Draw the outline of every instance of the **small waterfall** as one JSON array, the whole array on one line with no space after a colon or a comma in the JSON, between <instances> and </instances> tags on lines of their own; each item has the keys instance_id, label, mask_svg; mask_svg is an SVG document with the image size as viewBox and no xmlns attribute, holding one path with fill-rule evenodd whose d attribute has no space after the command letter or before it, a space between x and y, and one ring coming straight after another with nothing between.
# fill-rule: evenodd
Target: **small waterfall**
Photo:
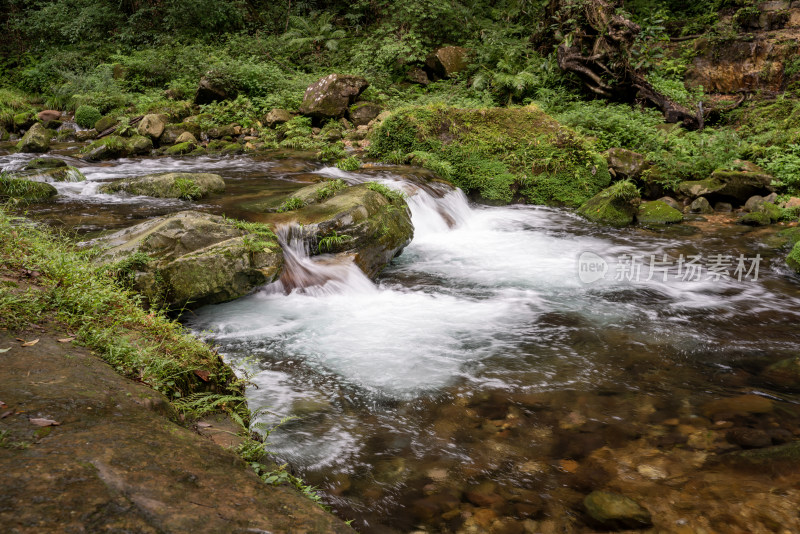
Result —
<instances>
[{"instance_id":1,"label":"small waterfall","mask_svg":"<svg viewBox=\"0 0 800 534\"><path fill-rule=\"evenodd\" d=\"M346 292L370 292L377 291L376 287L355 264L350 255L323 255L312 257L308 242L306 230L296 224L280 226L276 232L284 253L284 268L279 281L269 285L263 290L267 293L284 293L299 292L311 296L320 296Z\"/></svg>"}]
</instances>

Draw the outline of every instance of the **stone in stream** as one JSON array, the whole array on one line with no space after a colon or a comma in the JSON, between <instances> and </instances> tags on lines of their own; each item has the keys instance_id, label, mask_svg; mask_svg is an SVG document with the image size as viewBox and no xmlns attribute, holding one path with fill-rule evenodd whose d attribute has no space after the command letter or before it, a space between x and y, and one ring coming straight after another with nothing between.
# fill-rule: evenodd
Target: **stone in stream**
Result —
<instances>
[{"instance_id":1,"label":"stone in stream","mask_svg":"<svg viewBox=\"0 0 800 534\"><path fill-rule=\"evenodd\" d=\"M25 170L20 172L14 173L13 177L22 178L42 182L81 182L87 179L80 170L74 167L65 165L58 167L37 169Z\"/></svg>"},{"instance_id":2,"label":"stone in stream","mask_svg":"<svg viewBox=\"0 0 800 534\"><path fill-rule=\"evenodd\" d=\"M759 197L758 201L753 202L753 198L747 201L750 203L749 212L740 217L738 223L753 226L765 226L777 222L781 217L783 213L780 207Z\"/></svg>"},{"instance_id":3,"label":"stone in stream","mask_svg":"<svg viewBox=\"0 0 800 534\"><path fill-rule=\"evenodd\" d=\"M636 202L639 197L638 190L631 182L619 182L602 191L590 199L579 208L578 213L591 221L612 226L622 227L631 224L634 220L637 210Z\"/></svg>"},{"instance_id":4,"label":"stone in stream","mask_svg":"<svg viewBox=\"0 0 800 534\"><path fill-rule=\"evenodd\" d=\"M665 203L660 201L643 202L640 206L636 217L638 222L643 225L654 225L673 224L682 222L684 216L681 212Z\"/></svg>"},{"instance_id":5,"label":"stone in stream","mask_svg":"<svg viewBox=\"0 0 800 534\"><path fill-rule=\"evenodd\" d=\"M225 192L225 183L220 175L208 173L174 173L154 174L111 182L100 186L99 192L104 193L126 192L131 194L148 196L160 198L179 198L187 200L194 200L206 197L211 194Z\"/></svg>"},{"instance_id":6,"label":"stone in stream","mask_svg":"<svg viewBox=\"0 0 800 534\"><path fill-rule=\"evenodd\" d=\"M132 287L153 303L161 303L173 308L192 308L236 299L276 279L283 265L283 253L275 237L266 227L239 224L221 217L194 211L185 211L167 216L154 218L145 222L87 243L106 249L97 260L130 280Z\"/></svg>"},{"instance_id":7,"label":"stone in stream","mask_svg":"<svg viewBox=\"0 0 800 534\"><path fill-rule=\"evenodd\" d=\"M0 198L6 198L17 199L25 201L39 201L47 199L57 195L57 190L50 184L20 178L0 177Z\"/></svg>"},{"instance_id":8,"label":"stone in stream","mask_svg":"<svg viewBox=\"0 0 800 534\"><path fill-rule=\"evenodd\" d=\"M22 152L37 153L47 152L53 132L47 129L39 123L37 123L30 127L23 137L18 143L16 147L18 151Z\"/></svg>"},{"instance_id":9,"label":"stone in stream","mask_svg":"<svg viewBox=\"0 0 800 534\"><path fill-rule=\"evenodd\" d=\"M154 141L158 140L163 133L166 126L169 120L166 114L148 114L143 117L137 128L139 135L148 137Z\"/></svg>"},{"instance_id":10,"label":"stone in stream","mask_svg":"<svg viewBox=\"0 0 800 534\"><path fill-rule=\"evenodd\" d=\"M714 211L709 202L705 197L699 197L692 202L689 207L689 212L695 214L710 214Z\"/></svg>"},{"instance_id":11,"label":"stone in stream","mask_svg":"<svg viewBox=\"0 0 800 534\"><path fill-rule=\"evenodd\" d=\"M267 220L275 226L292 223L302 225L303 237L314 255L320 252L353 254L355 263L368 277L374 277L412 241L414 229L411 222L409 208L401 195L376 184L362 184L348 187L338 188L329 196L318 198L319 190L332 182L312 185L295 194L315 201L296 209L270 215Z\"/></svg>"},{"instance_id":12,"label":"stone in stream","mask_svg":"<svg viewBox=\"0 0 800 534\"><path fill-rule=\"evenodd\" d=\"M676 190L681 194L693 199L702 196L712 195L732 199L742 204L753 195L769 193L772 189L773 177L751 162L736 160L734 164L736 170L719 169L713 172L710 178L703 180L682 182Z\"/></svg>"},{"instance_id":13,"label":"stone in stream","mask_svg":"<svg viewBox=\"0 0 800 534\"><path fill-rule=\"evenodd\" d=\"M61 167L66 167L67 163L64 161L56 158L42 157L31 159L25 166L23 170L32 170L51 169Z\"/></svg>"},{"instance_id":14,"label":"stone in stream","mask_svg":"<svg viewBox=\"0 0 800 534\"><path fill-rule=\"evenodd\" d=\"M651 513L633 500L625 496L616 493L605 491L594 491L584 498L583 503L589 515L604 527L617 530L646 528L652 525Z\"/></svg>"}]
</instances>

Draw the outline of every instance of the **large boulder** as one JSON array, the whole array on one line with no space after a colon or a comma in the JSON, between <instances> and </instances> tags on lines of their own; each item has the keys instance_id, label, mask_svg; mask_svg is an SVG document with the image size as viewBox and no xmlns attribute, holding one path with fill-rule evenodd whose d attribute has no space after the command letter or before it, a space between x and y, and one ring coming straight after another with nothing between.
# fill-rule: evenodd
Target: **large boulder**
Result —
<instances>
[{"instance_id":1,"label":"large boulder","mask_svg":"<svg viewBox=\"0 0 800 534\"><path fill-rule=\"evenodd\" d=\"M640 204L636 218L641 225L654 225L673 224L682 222L683 218L682 212L664 202L657 200Z\"/></svg>"},{"instance_id":2,"label":"large boulder","mask_svg":"<svg viewBox=\"0 0 800 534\"><path fill-rule=\"evenodd\" d=\"M203 76L200 81L197 88L194 100L195 104L200 105L209 104L213 102L236 98L236 91L222 80L212 76Z\"/></svg>"},{"instance_id":3,"label":"large boulder","mask_svg":"<svg viewBox=\"0 0 800 534\"><path fill-rule=\"evenodd\" d=\"M450 46L437 49L426 58L425 67L429 74L435 79L448 78L457 73L465 69L468 65L468 51L464 48L456 46Z\"/></svg>"},{"instance_id":4,"label":"large boulder","mask_svg":"<svg viewBox=\"0 0 800 534\"><path fill-rule=\"evenodd\" d=\"M606 153L609 169L613 171L616 176L623 178L628 178L632 179L639 178L644 170L650 168L644 155L622 148L611 148Z\"/></svg>"},{"instance_id":5,"label":"large boulder","mask_svg":"<svg viewBox=\"0 0 800 534\"><path fill-rule=\"evenodd\" d=\"M591 221L606 225L620 227L629 225L633 222L636 215L639 196L636 186L630 182L624 181L615 184L605 189L590 199L579 208L578 213Z\"/></svg>"},{"instance_id":6,"label":"large boulder","mask_svg":"<svg viewBox=\"0 0 800 534\"><path fill-rule=\"evenodd\" d=\"M191 308L236 299L276 279L281 270L283 262L282 251L273 234L264 227L238 224L222 217L194 211L186 211L152 219L132 227L89 242L106 249L99 257L99 261L109 266L111 272L124 270L133 287L152 302L178 308L183 307Z\"/></svg>"},{"instance_id":7,"label":"large boulder","mask_svg":"<svg viewBox=\"0 0 800 534\"><path fill-rule=\"evenodd\" d=\"M372 120L376 119L382 110L381 106L377 104L369 102L357 102L350 107L348 111L348 118L356 127L369 124Z\"/></svg>"},{"instance_id":8,"label":"large boulder","mask_svg":"<svg viewBox=\"0 0 800 534\"><path fill-rule=\"evenodd\" d=\"M353 255L355 263L366 275L373 277L408 245L413 237L413 229L407 204L401 195L376 184L363 184L347 187L342 184L331 187L332 182L306 187L295 193L292 197L302 200L306 205L269 216L273 225L292 224L302 225L303 236L312 252L347 253ZM321 193L327 186L328 192Z\"/></svg>"},{"instance_id":9,"label":"large boulder","mask_svg":"<svg viewBox=\"0 0 800 534\"><path fill-rule=\"evenodd\" d=\"M154 141L158 140L161 136L169 120L166 114L148 114L143 117L138 126L137 130L140 135L148 137Z\"/></svg>"},{"instance_id":10,"label":"large boulder","mask_svg":"<svg viewBox=\"0 0 800 534\"><path fill-rule=\"evenodd\" d=\"M83 159L90 161L100 161L110 159L114 159L126 156L131 152L129 144L124 139L113 135L96 140L88 145L81 151Z\"/></svg>"},{"instance_id":11,"label":"large boulder","mask_svg":"<svg viewBox=\"0 0 800 534\"><path fill-rule=\"evenodd\" d=\"M739 205L744 204L751 196L771 193L773 177L755 164L745 161L735 161L736 170L720 169L713 172L710 178L698 181L689 181L679 184L677 191L683 195L692 198L696 198L700 196L711 196L717 198L731 199Z\"/></svg>"},{"instance_id":12,"label":"large boulder","mask_svg":"<svg viewBox=\"0 0 800 534\"><path fill-rule=\"evenodd\" d=\"M37 113L37 118L41 121L46 122L58 120L60 119L62 114L61 111L55 110L44 110Z\"/></svg>"},{"instance_id":13,"label":"large boulder","mask_svg":"<svg viewBox=\"0 0 800 534\"><path fill-rule=\"evenodd\" d=\"M264 118L264 122L268 127L273 128L281 124L283 124L291 120L293 116L291 112L285 109L273 108L267 114Z\"/></svg>"},{"instance_id":14,"label":"large boulder","mask_svg":"<svg viewBox=\"0 0 800 534\"><path fill-rule=\"evenodd\" d=\"M195 139L200 137L201 131L199 124L183 122L185 123L170 124L165 127L159 139L159 145L169 145L179 143L178 139L185 133L190 133Z\"/></svg>"},{"instance_id":15,"label":"large boulder","mask_svg":"<svg viewBox=\"0 0 800 534\"><path fill-rule=\"evenodd\" d=\"M21 152L34 153L45 153L49 148L52 132L48 130L41 124L37 123L30 127L23 137L16 146L17 150Z\"/></svg>"},{"instance_id":16,"label":"large boulder","mask_svg":"<svg viewBox=\"0 0 800 534\"><path fill-rule=\"evenodd\" d=\"M208 173L172 173L155 174L120 180L101 185L99 189L100 193L113 193L122 191L132 194L163 198L179 198L189 200L196 200L207 196L211 194L225 192L225 183L220 175Z\"/></svg>"},{"instance_id":17,"label":"large boulder","mask_svg":"<svg viewBox=\"0 0 800 534\"><path fill-rule=\"evenodd\" d=\"M330 74L307 87L300 110L301 114L319 119L342 118L350 106L370 84L363 78L351 75Z\"/></svg>"},{"instance_id":18,"label":"large boulder","mask_svg":"<svg viewBox=\"0 0 800 534\"><path fill-rule=\"evenodd\" d=\"M47 199L57 195L57 191L52 185L42 182L32 181L20 178L15 178L0 176L0 198L7 199L16 199L26 201L38 201Z\"/></svg>"}]
</instances>

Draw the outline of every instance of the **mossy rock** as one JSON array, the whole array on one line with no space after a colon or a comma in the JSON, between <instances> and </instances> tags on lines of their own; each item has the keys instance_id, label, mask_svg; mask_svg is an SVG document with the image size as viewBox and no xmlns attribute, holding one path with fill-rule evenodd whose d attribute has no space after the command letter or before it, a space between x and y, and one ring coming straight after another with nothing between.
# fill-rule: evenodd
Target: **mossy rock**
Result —
<instances>
[{"instance_id":1,"label":"mossy rock","mask_svg":"<svg viewBox=\"0 0 800 534\"><path fill-rule=\"evenodd\" d=\"M639 529L648 527L652 525L652 518L650 512L633 500L625 496L616 493L604 491L593 491L582 501L589 515L595 520L601 523L603 527L615 529Z\"/></svg>"},{"instance_id":2,"label":"mossy rock","mask_svg":"<svg viewBox=\"0 0 800 534\"><path fill-rule=\"evenodd\" d=\"M201 212L186 211L171 215L154 218L132 227L98 239L89 243L106 249L97 259L101 263L112 266L136 255L146 261L128 262L135 271L131 277L133 288L146 297L149 302L163 304L176 309L191 308L233 300L277 279L283 266L283 254L275 236L263 225L244 224Z\"/></svg>"},{"instance_id":3,"label":"mossy rock","mask_svg":"<svg viewBox=\"0 0 800 534\"><path fill-rule=\"evenodd\" d=\"M786 260L787 265L797 273L800 274L800 242L794 243L794 245Z\"/></svg>"},{"instance_id":4,"label":"mossy rock","mask_svg":"<svg viewBox=\"0 0 800 534\"><path fill-rule=\"evenodd\" d=\"M39 158L35 158L29 161L24 168L24 170L34 170L53 169L61 167L67 167L67 163L65 161L55 158L49 158L41 157Z\"/></svg>"},{"instance_id":5,"label":"mossy rock","mask_svg":"<svg viewBox=\"0 0 800 534\"><path fill-rule=\"evenodd\" d=\"M166 126L159 140L160 145L170 145L180 143L179 138L184 134L188 132L196 139L200 137L201 131L200 126L195 123L183 122L185 123L174 124L170 124Z\"/></svg>"},{"instance_id":6,"label":"mossy rock","mask_svg":"<svg viewBox=\"0 0 800 534\"><path fill-rule=\"evenodd\" d=\"M148 175L140 177L120 180L101 185L99 189L100 193L113 193L123 191L131 194L148 196L160 198L177 198L192 200L203 198L211 194L225 192L225 183L220 175L208 173L164 173Z\"/></svg>"},{"instance_id":7,"label":"mossy rock","mask_svg":"<svg viewBox=\"0 0 800 534\"><path fill-rule=\"evenodd\" d=\"M43 153L48 151L50 144L50 140L53 136L54 132L45 128L39 122L30 127L23 137L16 146L17 150L21 152L34 153Z\"/></svg>"},{"instance_id":8,"label":"mossy rock","mask_svg":"<svg viewBox=\"0 0 800 534\"><path fill-rule=\"evenodd\" d=\"M661 201L651 201L640 204L636 217L639 223L645 225L662 225L679 223L683 221L683 214L678 210Z\"/></svg>"},{"instance_id":9,"label":"mossy rock","mask_svg":"<svg viewBox=\"0 0 800 534\"><path fill-rule=\"evenodd\" d=\"M107 115L98 120L94 125L94 129L98 132L102 132L119 124L119 121L114 117Z\"/></svg>"},{"instance_id":10,"label":"mossy rock","mask_svg":"<svg viewBox=\"0 0 800 534\"><path fill-rule=\"evenodd\" d=\"M47 183L27 180L20 178L16 178L0 177L0 198L15 199L25 201L39 201L48 199L57 195L57 190L51 185Z\"/></svg>"},{"instance_id":11,"label":"mossy rock","mask_svg":"<svg viewBox=\"0 0 800 534\"><path fill-rule=\"evenodd\" d=\"M99 161L124 157L130 154L130 146L125 140L118 136L111 135L94 141L88 145L81 151L84 159L88 161Z\"/></svg>"},{"instance_id":12,"label":"mossy rock","mask_svg":"<svg viewBox=\"0 0 800 534\"><path fill-rule=\"evenodd\" d=\"M367 276L374 277L412 241L414 231L407 203L398 195L386 196L368 183L348 187L321 202L313 203L296 210L271 215L268 220L276 225L290 223L301 225L303 234L312 252L352 253L355 262ZM322 241L331 237L338 237L342 239ZM323 242L329 246L320 247Z\"/></svg>"},{"instance_id":13,"label":"mossy rock","mask_svg":"<svg viewBox=\"0 0 800 534\"><path fill-rule=\"evenodd\" d=\"M154 148L152 140L148 137L137 135L133 135L127 142L127 148L130 153L136 155L148 155Z\"/></svg>"},{"instance_id":14,"label":"mossy rock","mask_svg":"<svg viewBox=\"0 0 800 534\"><path fill-rule=\"evenodd\" d=\"M304 207L315 203L324 201L347 189L346 183L341 180L325 180L320 182L304 187L288 195L284 195L272 196L263 200L253 200L242 203L241 207L249 211L264 213L276 213L290 211ZM290 206L294 206L290 209L283 209Z\"/></svg>"},{"instance_id":15,"label":"mossy rock","mask_svg":"<svg viewBox=\"0 0 800 534\"><path fill-rule=\"evenodd\" d=\"M35 112L31 110L18 113L13 116L13 127L15 131L19 132L19 131L28 129L38 122L38 118Z\"/></svg>"},{"instance_id":16,"label":"mossy rock","mask_svg":"<svg viewBox=\"0 0 800 534\"><path fill-rule=\"evenodd\" d=\"M619 182L605 189L587 201L584 205L579 208L578 213L593 222L618 227L623 227L632 224L637 213L636 201L639 197L637 188L630 182Z\"/></svg>"},{"instance_id":17,"label":"mossy rock","mask_svg":"<svg viewBox=\"0 0 800 534\"><path fill-rule=\"evenodd\" d=\"M776 205L770 202L764 202L759 204L755 210L745 214L739 218L738 223L751 226L766 226L776 222L782 217L783 213L782 209Z\"/></svg>"},{"instance_id":18,"label":"mossy rock","mask_svg":"<svg viewBox=\"0 0 800 534\"><path fill-rule=\"evenodd\" d=\"M193 142L183 142L172 146L167 148L164 153L171 156L185 155L193 152L198 146Z\"/></svg>"},{"instance_id":19,"label":"mossy rock","mask_svg":"<svg viewBox=\"0 0 800 534\"><path fill-rule=\"evenodd\" d=\"M25 170L15 175L19 177L36 181L53 182L81 182L87 179L80 170L71 166L64 166L62 167Z\"/></svg>"},{"instance_id":20,"label":"mossy rock","mask_svg":"<svg viewBox=\"0 0 800 534\"><path fill-rule=\"evenodd\" d=\"M371 135L370 155L378 159L393 160L414 158L424 162L424 166L472 195L493 203L509 203L518 198L530 203L578 207L609 185L611 180L606 161L585 138L564 127L536 106L477 109L463 109L436 105L432 106L402 108L383 120Z\"/></svg>"}]
</instances>

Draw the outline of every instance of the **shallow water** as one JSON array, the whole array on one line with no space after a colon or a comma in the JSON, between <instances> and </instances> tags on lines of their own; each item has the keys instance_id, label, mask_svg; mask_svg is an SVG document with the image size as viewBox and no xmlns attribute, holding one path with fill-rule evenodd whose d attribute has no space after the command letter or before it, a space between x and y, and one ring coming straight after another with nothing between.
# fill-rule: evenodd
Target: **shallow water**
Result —
<instances>
[{"instance_id":1,"label":"shallow water","mask_svg":"<svg viewBox=\"0 0 800 534\"><path fill-rule=\"evenodd\" d=\"M243 201L281 194L327 176L353 183L375 179L408 193L415 230L414 240L373 284L355 268L326 258L297 258L309 269L332 273L328 284L289 291L272 286L233 302L201 309L187 319L188 326L220 347L220 351L251 380L250 404L269 425L290 414L297 417L270 434L271 449L313 484L321 486L330 505L363 532L456 531L518 523L526 528L589 528L573 514L585 492L615 484L624 488L623 475L586 476L576 483L572 461L583 468L599 461L604 446L616 451L617 461L653 449L667 461L676 446L685 448L686 437L672 437L672 419L700 433L719 422L703 415L703 405L714 399L751 393L775 399L783 409L768 417L732 420L739 426L784 428L799 433L795 395L764 380L759 373L769 364L799 354L800 283L783 265L783 256L761 245L762 233L741 227L697 222L670 229L606 229L592 226L568 210L526 206L490 207L471 205L464 195L426 182L415 169L379 167L352 174L298 160L234 158L122 160L109 165L81 167L89 180L82 184L55 184L61 194L55 202L31 208L31 215L86 233L133 224L140 219L191 207L257 221L259 216L240 207ZM226 179L227 193L199 204L96 194L97 182L114 178L170 170L219 172ZM731 277L717 280L707 270L695 281L678 274L677 258L732 256ZM605 278L587 283L579 277L581 254L589 252L607 261ZM690 522L734 498L716 496L685 515ZM733 274L740 254L748 267L760 253L758 277ZM649 263L666 255L672 266L649 273ZM641 256L640 271L627 270L622 257ZM0 156L0 167L21 164L14 156ZM732 472L715 485L725 487L742 475ZM635 490L648 495L650 485Z\"/></svg>"}]
</instances>

